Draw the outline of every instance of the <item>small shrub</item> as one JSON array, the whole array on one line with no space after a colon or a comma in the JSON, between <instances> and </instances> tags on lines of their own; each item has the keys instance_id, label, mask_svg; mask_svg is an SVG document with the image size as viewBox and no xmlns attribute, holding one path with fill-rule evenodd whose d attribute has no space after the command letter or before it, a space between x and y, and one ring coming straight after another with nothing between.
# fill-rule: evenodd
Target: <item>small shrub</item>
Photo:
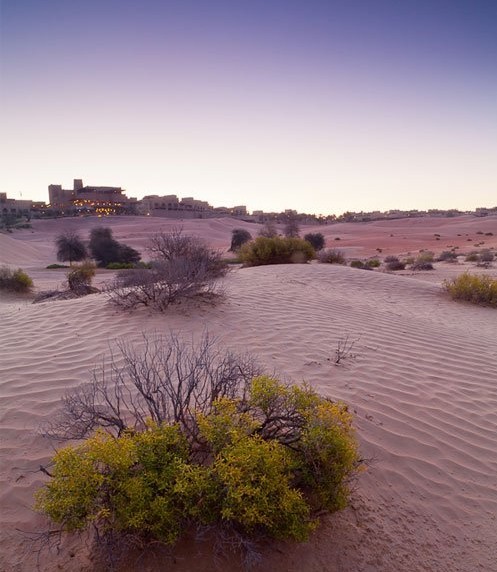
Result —
<instances>
[{"instance_id":1,"label":"small shrub","mask_svg":"<svg viewBox=\"0 0 497 572\"><path fill-rule=\"evenodd\" d=\"M309 233L304 236L304 240L305 240L310 243L316 252L317 252L323 249L325 245L325 239L322 233Z\"/></svg>"},{"instance_id":2,"label":"small shrub","mask_svg":"<svg viewBox=\"0 0 497 572\"><path fill-rule=\"evenodd\" d=\"M386 265L387 270L392 271L404 270L406 265L406 263L405 262L401 262L398 257L390 255L386 257L384 261Z\"/></svg>"},{"instance_id":3,"label":"small shrub","mask_svg":"<svg viewBox=\"0 0 497 572\"><path fill-rule=\"evenodd\" d=\"M92 279L95 275L95 265L91 262L88 261L75 268L67 274L67 279L69 289L77 295L85 295L96 291L91 286Z\"/></svg>"},{"instance_id":4,"label":"small shrub","mask_svg":"<svg viewBox=\"0 0 497 572\"><path fill-rule=\"evenodd\" d=\"M299 237L300 228L296 214L287 214L286 218L283 231L285 237L290 238L295 238Z\"/></svg>"},{"instance_id":5,"label":"small shrub","mask_svg":"<svg viewBox=\"0 0 497 572\"><path fill-rule=\"evenodd\" d=\"M361 260L352 260L350 263L350 267L355 268L363 269L366 268L366 264Z\"/></svg>"},{"instance_id":6,"label":"small shrub","mask_svg":"<svg viewBox=\"0 0 497 572\"><path fill-rule=\"evenodd\" d=\"M486 231L485 236L493 236L493 232L487 232Z\"/></svg>"},{"instance_id":7,"label":"small shrub","mask_svg":"<svg viewBox=\"0 0 497 572\"><path fill-rule=\"evenodd\" d=\"M337 264L346 264L346 260L342 252L338 250L334 249L324 249L326 250L321 250L318 254L317 258L320 263Z\"/></svg>"},{"instance_id":8,"label":"small shrub","mask_svg":"<svg viewBox=\"0 0 497 572\"><path fill-rule=\"evenodd\" d=\"M457 262L457 255L455 252L451 251L444 251L438 256L437 261L452 262Z\"/></svg>"},{"instance_id":9,"label":"small shrub","mask_svg":"<svg viewBox=\"0 0 497 572\"><path fill-rule=\"evenodd\" d=\"M443 282L443 287L454 300L464 300L475 304L488 306L497 307L497 279L493 279L488 276L482 275L482 276L465 273L452 280Z\"/></svg>"},{"instance_id":10,"label":"small shrub","mask_svg":"<svg viewBox=\"0 0 497 572\"><path fill-rule=\"evenodd\" d=\"M172 334L169 341L159 338L140 355L124 345L122 359L111 364L108 374L104 371L88 385L65 397L66 428L88 438L79 445L66 447L55 453L50 481L36 494L36 507L65 532L95 528L97 542L113 535L147 542L174 543L190 528L209 526L225 535L229 530L245 543L259 539L306 540L317 525L320 513L338 510L347 505L349 479L361 465L351 417L346 405L321 397L307 385L293 386L264 375L255 375L254 363L237 355L215 351L205 336L199 347L186 346ZM96 425L98 432L86 437ZM65 438L75 435L64 431Z\"/></svg>"},{"instance_id":11,"label":"small shrub","mask_svg":"<svg viewBox=\"0 0 497 572\"><path fill-rule=\"evenodd\" d=\"M381 263L379 259L371 259L366 262L366 265L371 268L377 268L381 266Z\"/></svg>"},{"instance_id":12,"label":"small shrub","mask_svg":"<svg viewBox=\"0 0 497 572\"><path fill-rule=\"evenodd\" d=\"M425 252L419 255L414 261L410 267L414 270L433 270L433 253L429 252Z\"/></svg>"},{"instance_id":13,"label":"small shrub","mask_svg":"<svg viewBox=\"0 0 497 572\"><path fill-rule=\"evenodd\" d=\"M229 269L219 253L211 250L198 238L184 235L180 229L169 233L160 233L152 237L148 250L155 256L155 260L150 263L147 268L137 268L122 271L115 279L108 289L108 295L112 303L126 309L133 309L142 305L164 312L169 306L182 300L199 296L216 296L222 292L216 280L225 276Z\"/></svg>"},{"instance_id":14,"label":"small shrub","mask_svg":"<svg viewBox=\"0 0 497 572\"><path fill-rule=\"evenodd\" d=\"M240 251L240 260L247 266L253 266L273 264L300 263L305 263L315 257L315 253L310 243L300 238L275 236L277 237L269 238L260 236L254 240L243 245Z\"/></svg>"},{"instance_id":15,"label":"small shrub","mask_svg":"<svg viewBox=\"0 0 497 572\"><path fill-rule=\"evenodd\" d=\"M470 253L465 257L465 261L468 262L477 262L479 261L479 257L478 253L474 252L471 253Z\"/></svg>"},{"instance_id":16,"label":"small shrub","mask_svg":"<svg viewBox=\"0 0 497 572\"><path fill-rule=\"evenodd\" d=\"M250 232L244 229L232 229L232 236L230 248L229 250L232 252L236 252L240 249L242 245L252 240L252 236Z\"/></svg>"},{"instance_id":17,"label":"small shrub","mask_svg":"<svg viewBox=\"0 0 497 572\"><path fill-rule=\"evenodd\" d=\"M135 265L131 263L117 262L111 262L113 263L109 263L106 267L106 269L113 270L134 269Z\"/></svg>"},{"instance_id":18,"label":"small shrub","mask_svg":"<svg viewBox=\"0 0 497 572\"><path fill-rule=\"evenodd\" d=\"M480 262L489 263L493 261L494 259L494 254L489 250L484 250L480 252L479 256L479 260Z\"/></svg>"},{"instance_id":19,"label":"small shrub","mask_svg":"<svg viewBox=\"0 0 497 572\"><path fill-rule=\"evenodd\" d=\"M276 223L272 220L267 220L263 225L258 234L258 236L268 238L273 238L279 235L277 230Z\"/></svg>"},{"instance_id":20,"label":"small shrub","mask_svg":"<svg viewBox=\"0 0 497 572\"><path fill-rule=\"evenodd\" d=\"M66 265L56 264L51 264L47 266L46 269L66 269L70 267Z\"/></svg>"},{"instance_id":21,"label":"small shrub","mask_svg":"<svg viewBox=\"0 0 497 572\"><path fill-rule=\"evenodd\" d=\"M13 270L6 266L0 266L0 290L4 290L19 293L24 293L29 291L33 286L33 282L29 275L21 269Z\"/></svg>"}]
</instances>

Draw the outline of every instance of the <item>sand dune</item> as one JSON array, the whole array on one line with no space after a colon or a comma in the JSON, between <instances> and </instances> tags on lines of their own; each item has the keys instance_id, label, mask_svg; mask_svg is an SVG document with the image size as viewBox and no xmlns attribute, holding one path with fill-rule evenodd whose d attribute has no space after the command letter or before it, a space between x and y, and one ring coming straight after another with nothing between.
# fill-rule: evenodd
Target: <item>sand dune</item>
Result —
<instances>
[{"instance_id":1,"label":"sand dune","mask_svg":"<svg viewBox=\"0 0 497 572\"><path fill-rule=\"evenodd\" d=\"M198 336L206 328L229 348L254 353L268 369L296 382L306 379L324 395L347 401L355 413L362 454L369 468L357 480L350 508L327 518L308 544L265 547L263 570L290 571L413 571L497 571L495 538L497 507L497 319L496 310L452 302L443 295L433 275L401 276L327 265L311 264L237 269L226 278L227 298L216 306L180 305L161 315L140 311L127 315L108 306L104 295L33 305L27 300L2 299L0 305L0 348L1 442L0 496L2 527L0 570L21 572L35 570L36 557L26 536L19 531L42 529L43 519L31 511L32 494L47 478L36 469L48 462L55 444L40 436L36 430L58 411L61 394L87 380L91 369L100 363L121 337L139 345L143 332L174 332ZM0 237L9 249L0 256L25 261L48 282L37 256L49 251L48 237L55 234L48 221L32 235ZM92 570L84 545L71 543L58 554L42 554L40 564L41 570ZM204 545L179 547L174 570L215 570L215 564ZM191 227L209 236L212 244L225 245L231 229L224 221L199 221ZM114 227L116 236L137 245L147 234L125 219ZM350 355L335 366L334 356L338 341L346 336L355 343ZM142 560L140 570L161 570L160 565ZM232 561L220 569L235 569Z\"/></svg>"}]
</instances>

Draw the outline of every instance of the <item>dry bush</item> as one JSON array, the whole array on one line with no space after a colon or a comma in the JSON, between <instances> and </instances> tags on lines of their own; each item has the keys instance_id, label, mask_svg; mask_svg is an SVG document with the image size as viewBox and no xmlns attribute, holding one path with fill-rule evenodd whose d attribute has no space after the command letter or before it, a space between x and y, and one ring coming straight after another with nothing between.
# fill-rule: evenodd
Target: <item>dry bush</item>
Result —
<instances>
[{"instance_id":1,"label":"dry bush","mask_svg":"<svg viewBox=\"0 0 497 572\"><path fill-rule=\"evenodd\" d=\"M92 280L95 275L96 269L95 265L91 261L87 261L73 268L67 275L67 281L69 290L79 296L80 296L96 292L98 290L91 287Z\"/></svg>"},{"instance_id":2,"label":"dry bush","mask_svg":"<svg viewBox=\"0 0 497 572\"><path fill-rule=\"evenodd\" d=\"M145 430L149 419L160 425L162 422L179 423L188 434L195 435L196 428L192 425L195 411L204 414L209 413L215 400L245 396L250 381L264 371L249 354L237 354L228 350L216 348L216 340L205 332L197 343L189 343L173 333L169 335L143 335L144 344L142 351L137 351L130 345L122 341L118 343L119 357L112 355L109 363L93 371L91 381L68 393L62 400L63 410L57 418L48 424L44 431L46 435L60 439L81 439L87 437L95 428L102 427L118 437L128 428L139 431Z\"/></svg>"},{"instance_id":3,"label":"dry bush","mask_svg":"<svg viewBox=\"0 0 497 572\"><path fill-rule=\"evenodd\" d=\"M108 287L107 292L112 303L127 310L143 305L163 312L169 306L182 300L199 296L211 297L222 295L222 288L217 280L228 274L229 268L222 259L220 253L210 250L200 238L184 235L180 229L169 233L160 233L153 236L150 242L149 250L156 258L150 264L150 268L138 268L121 272Z\"/></svg>"},{"instance_id":4,"label":"dry bush","mask_svg":"<svg viewBox=\"0 0 497 572\"><path fill-rule=\"evenodd\" d=\"M405 263L400 261L398 257L389 255L391 256L386 257L384 261L386 265L387 270L393 271L404 270L406 265Z\"/></svg>"},{"instance_id":5,"label":"dry bush","mask_svg":"<svg viewBox=\"0 0 497 572\"><path fill-rule=\"evenodd\" d=\"M317 258L320 263L337 264L346 264L346 260L344 255L342 251L335 249L326 249L320 250L317 254Z\"/></svg>"}]
</instances>

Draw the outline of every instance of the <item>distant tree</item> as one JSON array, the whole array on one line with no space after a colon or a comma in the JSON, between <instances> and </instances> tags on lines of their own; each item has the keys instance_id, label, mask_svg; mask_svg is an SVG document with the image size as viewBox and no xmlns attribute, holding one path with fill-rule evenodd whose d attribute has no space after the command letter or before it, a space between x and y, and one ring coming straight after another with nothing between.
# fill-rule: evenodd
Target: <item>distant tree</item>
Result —
<instances>
[{"instance_id":1,"label":"distant tree","mask_svg":"<svg viewBox=\"0 0 497 572\"><path fill-rule=\"evenodd\" d=\"M277 228L275 223L273 220L269 220L264 223L258 234L260 236L267 238L273 238L278 235Z\"/></svg>"},{"instance_id":2,"label":"distant tree","mask_svg":"<svg viewBox=\"0 0 497 572\"><path fill-rule=\"evenodd\" d=\"M109 264L114 262L133 263L137 263L141 257L138 251L124 244L120 243L113 238L111 229L107 227L99 227L92 229L90 235L89 248L92 256L97 262L98 266L105 267Z\"/></svg>"},{"instance_id":3,"label":"distant tree","mask_svg":"<svg viewBox=\"0 0 497 572\"><path fill-rule=\"evenodd\" d=\"M232 229L232 236L230 250L233 252L237 250L244 244L252 239L251 233L246 230L242 229Z\"/></svg>"},{"instance_id":4,"label":"distant tree","mask_svg":"<svg viewBox=\"0 0 497 572\"><path fill-rule=\"evenodd\" d=\"M57 249L57 259L62 262L69 261L71 266L74 260L77 262L82 260L87 257L87 250L85 245L79 235L72 231L68 231L61 234L56 237L55 242Z\"/></svg>"},{"instance_id":5,"label":"distant tree","mask_svg":"<svg viewBox=\"0 0 497 572\"><path fill-rule=\"evenodd\" d=\"M284 235L287 237L291 237L295 238L299 237L300 230L297 218L294 214L290 214L286 216L286 221L284 227Z\"/></svg>"},{"instance_id":6,"label":"distant tree","mask_svg":"<svg viewBox=\"0 0 497 572\"><path fill-rule=\"evenodd\" d=\"M325 239L322 233L309 233L304 236L304 239L312 245L316 251L318 251L324 248L325 244Z\"/></svg>"}]
</instances>

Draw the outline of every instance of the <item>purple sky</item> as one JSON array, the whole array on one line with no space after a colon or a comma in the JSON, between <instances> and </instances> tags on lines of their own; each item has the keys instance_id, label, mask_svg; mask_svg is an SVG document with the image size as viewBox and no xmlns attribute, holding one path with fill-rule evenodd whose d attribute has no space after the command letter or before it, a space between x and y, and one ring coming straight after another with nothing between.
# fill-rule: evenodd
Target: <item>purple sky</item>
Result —
<instances>
[{"instance_id":1,"label":"purple sky","mask_svg":"<svg viewBox=\"0 0 497 572\"><path fill-rule=\"evenodd\" d=\"M246 204L249 209L280 210L287 208L316 213L403 208L471 208L497 205L497 0L340 1L228 1L0 0L1 39L0 190L14 197L48 200L47 186L54 182L70 188L73 178L82 178L86 184L123 186L131 196L162 194L192 195L217 206Z\"/></svg>"}]
</instances>

